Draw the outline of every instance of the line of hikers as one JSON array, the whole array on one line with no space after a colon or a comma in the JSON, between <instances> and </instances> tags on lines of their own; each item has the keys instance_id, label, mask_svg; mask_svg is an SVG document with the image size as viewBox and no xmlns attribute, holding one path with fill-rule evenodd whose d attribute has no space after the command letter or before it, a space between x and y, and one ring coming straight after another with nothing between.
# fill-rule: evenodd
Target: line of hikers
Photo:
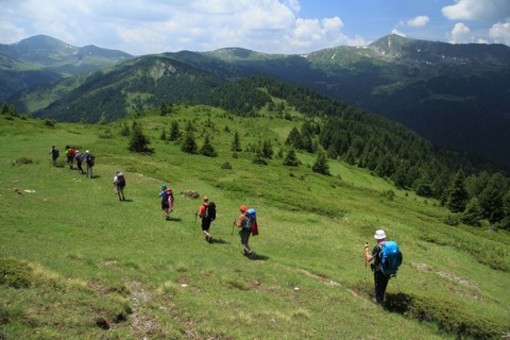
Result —
<instances>
[{"instance_id":1,"label":"line of hikers","mask_svg":"<svg viewBox=\"0 0 510 340\"><path fill-rule=\"evenodd\" d=\"M79 149L77 149L73 146L66 145L66 149L65 153L66 159L66 163L72 171L74 169L74 165L76 162L76 168L80 174L86 174L86 178L87 177L93 178L93 168L95 164L95 156L89 151L91 150L86 150L85 153L81 153ZM50 150L51 157L53 166L57 166L57 161L60 155L59 149L54 145L53 145ZM83 163L85 163L86 171L83 168Z\"/></svg>"},{"instance_id":2,"label":"line of hikers","mask_svg":"<svg viewBox=\"0 0 510 340\"><path fill-rule=\"evenodd\" d=\"M251 259L255 258L255 252L249 247L249 239L251 235L258 235L258 228L255 209L250 209L245 205L241 205L240 208L241 216L233 221L233 227L236 226L240 229L239 234L244 253L244 255ZM201 220L201 228L207 242L212 243L213 239L210 229L212 223L216 218L216 204L210 201L206 195L195 213L195 222L198 216ZM166 220L170 220L170 214L174 211L175 199L172 189L168 187L166 183L162 183L158 196L161 200L161 208L163 216Z\"/></svg>"},{"instance_id":3,"label":"line of hikers","mask_svg":"<svg viewBox=\"0 0 510 340\"><path fill-rule=\"evenodd\" d=\"M387 241L386 232L382 229L377 229L373 238L378 241L370 254L368 242L364 244L365 258L365 267L369 262L374 261L370 266L374 275L374 291L375 295L374 302L379 305L383 305L386 288L391 277L395 277L404 257L395 241ZM238 227L240 239L243 249L244 255L251 259L255 258L255 252L249 247L249 237L258 235L258 228L255 209L242 204L239 208L241 214L238 218L233 220L231 236L233 235L234 227ZM92 177L92 169L95 163L95 158L88 149L83 156L78 149L66 145L66 161L71 170L75 161L78 171ZM210 230L211 224L216 218L216 204L210 201L206 195L195 213L195 221L198 216L201 220L201 228L207 242L212 243L213 239ZM172 190L164 182L158 195L161 199L161 210L166 220L170 220L170 215L174 210L175 198ZM113 180L114 192L118 195L119 201L125 201L124 189L126 185L125 175L120 171L116 171ZM59 157L59 150L53 145L50 151L53 166L56 166L56 162ZM82 164L85 160L87 171L83 171Z\"/></svg>"},{"instance_id":4,"label":"line of hikers","mask_svg":"<svg viewBox=\"0 0 510 340\"><path fill-rule=\"evenodd\" d=\"M374 285L375 295L374 302L379 305L383 305L386 288L390 278L395 276L399 266L402 262L402 254L397 244L393 241L387 241L385 231L379 228L373 237L378 241L370 254L368 243L364 245L365 255L365 267L369 262L374 261L370 266L374 274ZM244 255L251 259L256 255L249 245L250 235L258 235L258 229L255 209L250 209L245 205L241 205L239 209L241 214L238 218L233 220L233 226L239 227L239 233ZM75 161L79 172L88 176L93 177L92 169L95 163L95 158L87 149L83 155L76 148L66 145L66 159L70 169L74 168ZM211 243L213 239L210 230L211 224L216 218L216 204L209 201L208 197L204 197L201 204L195 213L195 220L198 216L201 220L201 228L207 242ZM170 220L170 216L174 209L175 199L172 190L164 182L158 195L161 199L161 210L166 220ZM116 171L113 179L114 191L118 196L119 201L125 201L124 190L126 183L125 175L120 171ZM50 152L54 167L59 156L59 149L52 145ZM86 163L87 171L83 171L82 162Z\"/></svg>"}]
</instances>

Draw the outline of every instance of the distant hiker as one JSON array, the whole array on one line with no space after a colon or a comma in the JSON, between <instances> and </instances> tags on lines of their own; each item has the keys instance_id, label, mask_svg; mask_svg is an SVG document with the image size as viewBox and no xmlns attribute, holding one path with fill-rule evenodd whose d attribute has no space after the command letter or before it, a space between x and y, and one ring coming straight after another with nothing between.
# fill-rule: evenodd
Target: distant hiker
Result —
<instances>
[{"instance_id":1,"label":"distant hiker","mask_svg":"<svg viewBox=\"0 0 510 340\"><path fill-rule=\"evenodd\" d=\"M159 197L161 197L161 208L166 220L170 220L170 215L173 210L174 204L174 200L173 191L169 188L167 188L167 186L164 182L161 186L161 190L159 194Z\"/></svg>"},{"instance_id":2,"label":"distant hiker","mask_svg":"<svg viewBox=\"0 0 510 340\"><path fill-rule=\"evenodd\" d=\"M74 159L76 162L78 172L82 174L86 174L85 173L83 169L82 165L84 158L82 154L81 154L79 150L76 150L75 153Z\"/></svg>"},{"instance_id":3,"label":"distant hiker","mask_svg":"<svg viewBox=\"0 0 510 340\"><path fill-rule=\"evenodd\" d=\"M118 196L119 197L119 201L125 201L124 190L124 189L126 185L126 181L125 177L123 173L119 171L116 171L113 179L114 191Z\"/></svg>"},{"instance_id":4,"label":"distant hiker","mask_svg":"<svg viewBox=\"0 0 510 340\"><path fill-rule=\"evenodd\" d=\"M86 150L84 157L85 162L86 166L86 177L88 177L92 178L93 176L93 167L95 164L95 156L91 154L90 150Z\"/></svg>"},{"instance_id":5,"label":"distant hiker","mask_svg":"<svg viewBox=\"0 0 510 340\"><path fill-rule=\"evenodd\" d=\"M69 166L70 169L74 169L73 168L75 153L75 148L68 145L66 145L66 154L67 162Z\"/></svg>"},{"instance_id":6,"label":"distant hiker","mask_svg":"<svg viewBox=\"0 0 510 340\"><path fill-rule=\"evenodd\" d=\"M52 165L55 166L56 166L56 162L59 156L59 149L54 146L56 145L53 145L50 150L50 152L52 159Z\"/></svg>"},{"instance_id":7,"label":"distant hiker","mask_svg":"<svg viewBox=\"0 0 510 340\"><path fill-rule=\"evenodd\" d=\"M369 252L369 246L367 242L364 247L366 264L374 259L374 263L371 264L371 268L374 274L375 297L374 300L375 304L383 305L385 292L390 278L395 275L402 261L402 254L399 249L397 244L393 241L386 241L387 237L385 231L381 229L375 231L374 237L377 241L377 243L374 247L371 254Z\"/></svg>"},{"instance_id":8,"label":"distant hiker","mask_svg":"<svg viewBox=\"0 0 510 340\"><path fill-rule=\"evenodd\" d=\"M250 249L249 244L249 239L252 232L252 223L249 216L248 212L249 208L245 205L241 205L240 210L241 214L237 220L234 220L234 225L241 229L239 233L245 256L249 257L251 260L255 256L255 252Z\"/></svg>"},{"instance_id":9,"label":"distant hiker","mask_svg":"<svg viewBox=\"0 0 510 340\"><path fill-rule=\"evenodd\" d=\"M208 197L204 197L203 201L195 215L201 218L201 227L203 232L205 236L206 241L210 243L212 242L212 236L209 230L210 230L211 222L216 219L216 206L214 202L209 202Z\"/></svg>"}]
</instances>

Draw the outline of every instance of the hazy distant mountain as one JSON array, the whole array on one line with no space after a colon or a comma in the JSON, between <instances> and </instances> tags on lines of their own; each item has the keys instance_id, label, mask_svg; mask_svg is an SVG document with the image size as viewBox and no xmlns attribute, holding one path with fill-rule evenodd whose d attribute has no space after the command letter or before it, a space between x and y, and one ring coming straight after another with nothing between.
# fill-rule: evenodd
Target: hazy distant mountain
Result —
<instances>
[{"instance_id":1,"label":"hazy distant mountain","mask_svg":"<svg viewBox=\"0 0 510 340\"><path fill-rule=\"evenodd\" d=\"M308 87L402 123L438 145L455 149L474 152L510 166L510 82L510 47L503 45L468 44L459 45L411 39L390 35L376 41L365 48L345 46L321 50L302 56L266 56L262 58L257 53L240 53L234 49L216 51L208 54L225 61L243 66L260 74L270 75L295 84Z\"/></svg>"},{"instance_id":2,"label":"hazy distant mountain","mask_svg":"<svg viewBox=\"0 0 510 340\"><path fill-rule=\"evenodd\" d=\"M100 68L114 65L132 58L132 56L124 52L100 48L92 45L81 47L75 47L59 40L45 35L37 35L9 45L0 44L0 78L2 82L0 89L0 98L5 99L18 91L37 86L52 84L66 77L96 70Z\"/></svg>"},{"instance_id":3,"label":"hazy distant mountain","mask_svg":"<svg viewBox=\"0 0 510 340\"><path fill-rule=\"evenodd\" d=\"M400 122L440 146L477 153L510 167L510 51L509 47L502 45L469 44L459 45L410 39L391 34L363 48L342 46L318 51L304 55L285 55L261 53L239 48L228 48L200 53L186 51L139 57L87 76L74 77L52 87L20 93L8 100L26 113L38 111L37 115L73 121L84 117L88 120L113 119L122 115L166 102L181 102L198 103L216 89L230 82L250 76L268 76L298 85L308 87L351 104ZM60 54L41 53L48 59L78 60L79 53L71 53L64 59L67 44L60 43L55 48ZM111 60L102 54L112 65L130 56L121 54ZM78 65L61 62L61 68L65 65L75 70ZM13 69L17 67L18 59L10 58ZM4 65L3 53L0 45L0 62ZM94 100L87 105L86 98ZM21 62L28 62L28 56Z\"/></svg>"}]
</instances>

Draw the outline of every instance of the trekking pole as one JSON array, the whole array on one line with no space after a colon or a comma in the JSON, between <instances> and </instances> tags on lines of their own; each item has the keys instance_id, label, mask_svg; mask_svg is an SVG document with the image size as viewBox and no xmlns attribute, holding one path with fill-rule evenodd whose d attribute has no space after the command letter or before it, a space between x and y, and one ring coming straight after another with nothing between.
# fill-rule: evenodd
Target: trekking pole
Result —
<instances>
[{"instance_id":1,"label":"trekking pole","mask_svg":"<svg viewBox=\"0 0 510 340\"><path fill-rule=\"evenodd\" d=\"M232 224L232 228L231 235L232 236L234 232L235 223L235 219Z\"/></svg>"},{"instance_id":2,"label":"trekking pole","mask_svg":"<svg viewBox=\"0 0 510 340\"><path fill-rule=\"evenodd\" d=\"M369 245L368 242L365 242L364 250L365 248L364 255L364 260L365 270L364 277L364 281L365 287L367 284L367 279L368 263L366 253L366 248L367 250Z\"/></svg>"},{"instance_id":3,"label":"trekking pole","mask_svg":"<svg viewBox=\"0 0 510 340\"><path fill-rule=\"evenodd\" d=\"M394 275L395 281L396 282L399 293L401 292L401 290L398 282L397 277L398 276Z\"/></svg>"}]
</instances>

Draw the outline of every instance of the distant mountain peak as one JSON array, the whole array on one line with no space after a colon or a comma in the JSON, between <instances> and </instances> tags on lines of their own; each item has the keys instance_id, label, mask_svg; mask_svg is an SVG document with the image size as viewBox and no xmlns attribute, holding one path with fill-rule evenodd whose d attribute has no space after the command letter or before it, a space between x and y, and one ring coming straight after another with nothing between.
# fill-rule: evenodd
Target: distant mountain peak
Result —
<instances>
[{"instance_id":1,"label":"distant mountain peak","mask_svg":"<svg viewBox=\"0 0 510 340\"><path fill-rule=\"evenodd\" d=\"M58 39L45 35L37 35L22 40L16 43L12 44L20 48L35 48L49 50L54 50L64 48L71 48L75 49L78 48Z\"/></svg>"},{"instance_id":2,"label":"distant mountain peak","mask_svg":"<svg viewBox=\"0 0 510 340\"><path fill-rule=\"evenodd\" d=\"M407 38L395 34L391 34L375 41L368 46L372 50L378 54L381 58L395 61L428 63L432 64L443 63L463 64L472 63L487 63L497 65L508 65L510 61L510 47L498 44L490 44L492 45L469 43L471 44L455 44Z\"/></svg>"},{"instance_id":3,"label":"distant mountain peak","mask_svg":"<svg viewBox=\"0 0 510 340\"><path fill-rule=\"evenodd\" d=\"M269 59L272 55L259 52L243 48L237 47L230 47L226 48L222 48L211 52L206 52L206 54L225 60L252 60Z\"/></svg>"}]
</instances>

